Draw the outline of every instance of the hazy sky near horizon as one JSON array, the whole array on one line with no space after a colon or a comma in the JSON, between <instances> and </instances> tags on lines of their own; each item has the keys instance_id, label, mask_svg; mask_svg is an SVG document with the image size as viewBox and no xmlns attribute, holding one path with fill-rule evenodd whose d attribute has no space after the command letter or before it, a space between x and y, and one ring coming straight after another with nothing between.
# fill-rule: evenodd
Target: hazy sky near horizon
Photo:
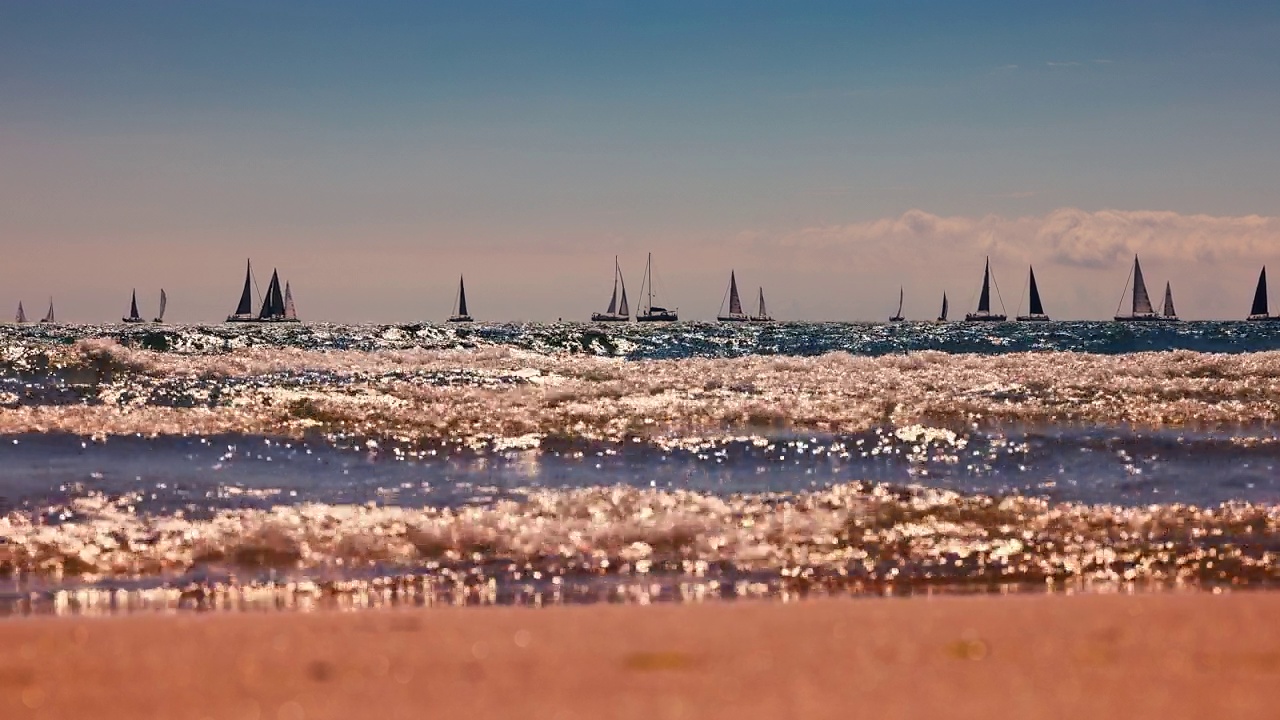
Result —
<instances>
[{"instance_id":1,"label":"hazy sky near horizon","mask_svg":"<svg viewBox=\"0 0 1280 720\"><path fill-rule=\"evenodd\" d=\"M1113 315L1135 251L1140 252L1153 297L1171 279L1184 318L1243 317L1259 267L1280 257L1280 2L752 2L388 2L77 2L10 0L0 5L0 310L21 301L36 316L52 294L66 321L115 320L135 286L149 315L163 285L174 321L217 321L233 309L250 255L263 288L273 266L292 282L304 320L407 322L447 316L459 273L465 273L473 312L479 319L584 319L607 303L614 255L619 255L634 300L647 252L654 252L662 301L693 320L715 317L732 267L749 295L763 283L775 316L800 319L884 319L905 285L908 317L933 317L944 289L960 313L975 302L984 256L990 253L1008 312L1014 312L1032 262L1049 313L1064 319Z\"/></svg>"}]
</instances>

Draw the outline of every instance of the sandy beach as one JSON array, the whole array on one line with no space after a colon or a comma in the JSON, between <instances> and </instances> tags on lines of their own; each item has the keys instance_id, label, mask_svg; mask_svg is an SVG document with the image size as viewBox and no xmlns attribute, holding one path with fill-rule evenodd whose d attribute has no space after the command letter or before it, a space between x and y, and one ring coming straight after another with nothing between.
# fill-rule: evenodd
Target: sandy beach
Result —
<instances>
[{"instance_id":1,"label":"sandy beach","mask_svg":"<svg viewBox=\"0 0 1280 720\"><path fill-rule=\"evenodd\" d=\"M690 605L397 610L354 612L141 615L91 619L61 618L10 619L0 623L0 718L252 719L465 717L470 718L849 718L1068 718L1275 717L1280 675L1280 593L1192 594L913 598Z\"/></svg>"}]
</instances>

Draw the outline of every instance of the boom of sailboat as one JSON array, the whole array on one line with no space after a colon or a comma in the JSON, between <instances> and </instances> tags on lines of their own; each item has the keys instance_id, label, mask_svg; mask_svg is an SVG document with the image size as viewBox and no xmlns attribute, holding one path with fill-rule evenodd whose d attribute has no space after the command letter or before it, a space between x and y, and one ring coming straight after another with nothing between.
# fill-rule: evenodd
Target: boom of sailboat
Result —
<instances>
[{"instance_id":1,"label":"boom of sailboat","mask_svg":"<svg viewBox=\"0 0 1280 720\"><path fill-rule=\"evenodd\" d=\"M247 260L243 286L236 309L225 321L233 323L299 323L290 282L281 283L278 271L273 271L265 293L259 295L256 303L257 286L251 262ZM642 304L633 317L619 259L615 256L612 293L607 308L602 312L593 312L589 318L595 322L670 322L679 320L678 309L659 305L652 254L648 254L641 286ZM1166 282L1160 310L1152 303L1139 257L1135 255L1119 306L1113 318L1116 322L1178 322L1171 282ZM757 311L753 314L744 310L735 270L731 269L729 281L716 319L721 322L767 322L775 320L768 311L762 286L757 291ZM965 322L1003 322L1008 320L990 259L986 258L976 309L965 314ZM1015 320L1022 322L1047 322L1051 319L1045 310L1034 267L1028 267L1026 291L1027 314L1017 314ZM1269 311L1266 266L1260 269L1249 312L1244 319L1251 321L1277 321L1280 317ZM449 322L471 322L464 277L460 276ZM127 316L120 317L122 323L134 324L147 322L139 311L136 289L131 293ZM889 319L891 323L904 322L905 288L900 286L897 309ZM168 293L161 288L158 312L152 323L164 323ZM944 291L936 322L947 322L949 318L949 298ZM19 302L12 322L22 324L30 322L23 302ZM58 323L51 297L47 312L38 321L42 324ZM1000 305L999 311L994 310L994 302Z\"/></svg>"}]
</instances>

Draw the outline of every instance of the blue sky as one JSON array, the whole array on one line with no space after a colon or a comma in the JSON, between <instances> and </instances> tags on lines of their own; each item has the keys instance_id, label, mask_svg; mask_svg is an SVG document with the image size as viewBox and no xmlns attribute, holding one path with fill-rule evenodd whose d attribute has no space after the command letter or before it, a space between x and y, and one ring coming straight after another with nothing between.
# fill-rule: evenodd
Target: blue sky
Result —
<instances>
[{"instance_id":1,"label":"blue sky","mask_svg":"<svg viewBox=\"0 0 1280 720\"><path fill-rule=\"evenodd\" d=\"M409 321L446 315L457 273L466 272L476 315L493 318L585 317L606 301L614 253L637 288L645 251L657 252L663 298L691 317L713 317L731 266L746 285L765 284L779 316L875 320L894 308L897 284L908 286L908 315L929 316L943 288L965 303L987 252L1012 287L1033 261L1051 313L1075 317L1109 317L1132 251L1143 251L1149 277L1172 278L1187 316L1241 315L1257 265L1279 250L1280 121L1280 5L1270 3L1109 2L1105 3L887 2L798 3L418 2L16 2L0 4L0 241L13 261L0 264L0 303L39 305L52 293L67 319L110 320L131 289L169 288L176 320L218 320L234 303L244 256L293 279L303 315L312 319ZM900 221L912 212L952 220L941 233ZM1086 221L1062 230L1063 208L1085 213ZM889 236L866 230L897 219ZM1149 212L1165 213L1153 235Z\"/></svg>"}]
</instances>

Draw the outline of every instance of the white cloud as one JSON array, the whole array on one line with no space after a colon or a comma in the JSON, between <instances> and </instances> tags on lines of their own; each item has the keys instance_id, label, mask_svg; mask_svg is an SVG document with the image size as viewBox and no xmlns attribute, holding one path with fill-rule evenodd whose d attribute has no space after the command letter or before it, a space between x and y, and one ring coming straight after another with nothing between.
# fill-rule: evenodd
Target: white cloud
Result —
<instances>
[{"instance_id":1,"label":"white cloud","mask_svg":"<svg viewBox=\"0 0 1280 720\"><path fill-rule=\"evenodd\" d=\"M1074 67L1079 66L1082 64L1077 61L1049 61L1045 64L1050 67Z\"/></svg>"}]
</instances>

